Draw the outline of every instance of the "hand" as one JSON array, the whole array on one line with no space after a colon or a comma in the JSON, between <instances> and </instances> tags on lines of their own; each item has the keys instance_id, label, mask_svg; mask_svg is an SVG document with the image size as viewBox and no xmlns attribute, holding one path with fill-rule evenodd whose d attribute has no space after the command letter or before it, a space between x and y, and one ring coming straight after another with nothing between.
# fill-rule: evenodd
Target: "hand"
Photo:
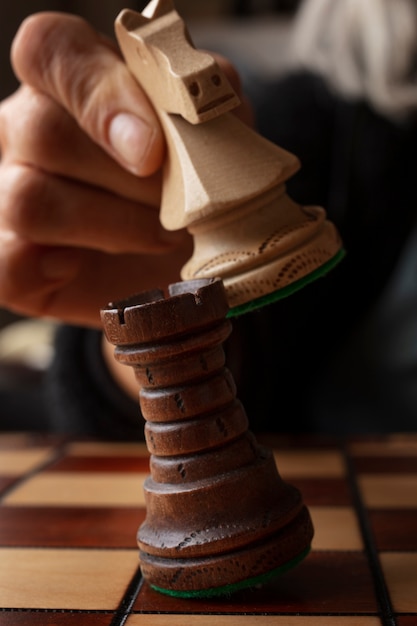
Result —
<instances>
[{"instance_id":1,"label":"hand","mask_svg":"<svg viewBox=\"0 0 417 626\"><path fill-rule=\"evenodd\" d=\"M159 170L164 158L164 141L156 116L143 93L129 73L115 48L81 19L60 14L39 14L24 22L15 39L12 51L13 65L23 86L0 106L0 142L2 150L0 169L0 304L24 314L49 316L74 323L99 326L99 309L110 300L150 287L161 286L178 278L179 269L187 257L188 236L183 233L168 233L161 228L158 217L160 190Z\"/></svg>"},{"instance_id":2,"label":"hand","mask_svg":"<svg viewBox=\"0 0 417 626\"><path fill-rule=\"evenodd\" d=\"M179 270L191 255L192 241L186 232L169 233L161 227L158 216L160 193L160 169L163 163L165 144L157 118L145 95L131 76L114 45L96 32L80 18L63 14L45 13L29 17L19 29L12 48L12 60L15 71L22 84L18 91L0 105L0 144L2 153L0 172L0 305L30 316L47 316L67 322L100 327L99 310L110 301L150 288L163 287L179 279ZM237 74L230 65L221 61L235 87L239 89ZM241 107L240 116L248 120L248 107Z\"/></svg>"}]
</instances>

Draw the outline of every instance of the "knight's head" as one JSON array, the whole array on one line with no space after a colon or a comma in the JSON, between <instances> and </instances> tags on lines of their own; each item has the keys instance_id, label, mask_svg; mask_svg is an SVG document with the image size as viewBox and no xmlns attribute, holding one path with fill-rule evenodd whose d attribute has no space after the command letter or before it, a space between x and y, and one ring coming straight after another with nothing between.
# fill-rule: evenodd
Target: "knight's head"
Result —
<instances>
[{"instance_id":1,"label":"knight's head","mask_svg":"<svg viewBox=\"0 0 417 626\"><path fill-rule=\"evenodd\" d=\"M170 113L179 114L191 123L200 123L218 116L234 108L239 104L239 100L225 75L211 56L195 49L184 23L176 11L172 0L152 0L141 14L127 9L120 14L116 21L116 32L120 46L132 72L143 87L156 108Z\"/></svg>"}]
</instances>

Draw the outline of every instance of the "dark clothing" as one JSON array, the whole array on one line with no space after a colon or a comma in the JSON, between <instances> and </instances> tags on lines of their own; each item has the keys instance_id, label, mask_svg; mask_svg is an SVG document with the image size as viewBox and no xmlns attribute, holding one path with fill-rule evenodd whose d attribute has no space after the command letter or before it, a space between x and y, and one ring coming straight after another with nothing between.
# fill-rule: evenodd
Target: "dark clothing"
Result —
<instances>
[{"instance_id":1,"label":"dark clothing","mask_svg":"<svg viewBox=\"0 0 417 626\"><path fill-rule=\"evenodd\" d=\"M330 274L287 299L234 320L234 333L226 345L227 358L254 431L301 432L379 432L417 429L417 387L416 380L417 348L416 309L409 304L416 299L413 248L407 249L415 225L417 204L415 120L395 124L377 114L363 102L344 102L332 94L319 78L305 73L288 76L257 90L255 101L260 132L300 157L303 169L287 183L289 194L300 203L323 205L342 233L347 253L345 260ZM143 426L138 406L117 390L100 358L99 333L65 327L59 334L55 362L47 378L47 406L53 427L115 438L140 438Z\"/></svg>"},{"instance_id":2,"label":"dark clothing","mask_svg":"<svg viewBox=\"0 0 417 626\"><path fill-rule=\"evenodd\" d=\"M417 382L415 376L416 309L410 305L416 298L417 281L412 267L417 267L414 232L417 214L417 191L415 173L417 164L416 119L395 123L378 114L363 102L347 102L334 96L320 78L305 73L288 76L275 84L266 86L257 100L259 129L271 139L299 156L303 169L287 183L289 194L302 203L323 205L341 232L347 252L346 260L318 286L303 294L302 312L295 299L290 303L291 337L298 336L299 366L311 365L313 377L308 405L308 417L313 428L337 429L374 430L416 429L417 423ZM293 311L304 317L297 329L292 320ZM307 327L316 337L312 340L305 336Z\"/></svg>"},{"instance_id":3,"label":"dark clothing","mask_svg":"<svg viewBox=\"0 0 417 626\"><path fill-rule=\"evenodd\" d=\"M351 281L343 287L355 289L349 296L349 316L362 317L363 313L381 292L396 264L417 217L417 188L414 183L417 157L416 135L417 127L414 120L396 124L379 115L363 102L347 102L333 96L320 78L301 72L265 88L268 93L258 99L259 112L258 121L260 131L276 143L293 152L300 158L302 165L301 171L288 182L288 189L293 198L304 204L318 204L325 207L331 220L335 222L341 232L348 255L343 271L344 279Z\"/></svg>"},{"instance_id":4,"label":"dark clothing","mask_svg":"<svg viewBox=\"0 0 417 626\"><path fill-rule=\"evenodd\" d=\"M130 399L114 382L103 361L101 349L102 336L101 332L77 327L62 327L57 331L55 358L52 366L47 373L44 386L45 394L44 401L52 430L67 433L78 433L118 439L143 439L143 425L139 411L139 404Z\"/></svg>"}]
</instances>

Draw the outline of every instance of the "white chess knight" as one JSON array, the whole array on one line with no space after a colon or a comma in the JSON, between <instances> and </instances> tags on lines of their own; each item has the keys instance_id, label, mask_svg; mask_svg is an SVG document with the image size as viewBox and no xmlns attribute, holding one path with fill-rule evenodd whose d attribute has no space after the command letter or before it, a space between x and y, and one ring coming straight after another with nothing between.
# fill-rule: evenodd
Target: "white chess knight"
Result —
<instances>
[{"instance_id":1,"label":"white chess knight","mask_svg":"<svg viewBox=\"0 0 417 626\"><path fill-rule=\"evenodd\" d=\"M194 254L182 271L183 280L221 276L224 281L231 307L236 307L281 289L305 277L337 257L341 248L340 238L321 207L300 207L286 195L285 181L297 171L299 164L298 158L266 140L239 120L231 111L239 104L239 100L223 72L211 56L194 48L184 23L176 11L172 0L152 0L141 14L124 9L116 21L116 35L129 68L144 89L158 114L166 136L168 153L163 175L163 188L160 219L166 229L174 230L186 227L194 237Z\"/></svg>"}]
</instances>

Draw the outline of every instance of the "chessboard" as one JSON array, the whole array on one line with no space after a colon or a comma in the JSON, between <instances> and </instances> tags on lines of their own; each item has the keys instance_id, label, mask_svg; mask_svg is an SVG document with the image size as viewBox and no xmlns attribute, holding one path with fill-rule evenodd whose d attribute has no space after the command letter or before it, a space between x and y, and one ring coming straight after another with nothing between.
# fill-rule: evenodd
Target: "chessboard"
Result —
<instances>
[{"instance_id":1,"label":"chessboard","mask_svg":"<svg viewBox=\"0 0 417 626\"><path fill-rule=\"evenodd\" d=\"M261 586L228 597L196 600L176 599L153 591L141 578L135 534L145 515L142 485L148 471L148 455L145 445L140 443L109 443L25 434L3 434L0 440L0 626L376 626L417 626L417 435L403 435L345 440L280 437L266 438L267 444L274 449L279 470L283 478L300 489L314 521L315 533L311 554L297 567Z\"/></svg>"}]
</instances>

